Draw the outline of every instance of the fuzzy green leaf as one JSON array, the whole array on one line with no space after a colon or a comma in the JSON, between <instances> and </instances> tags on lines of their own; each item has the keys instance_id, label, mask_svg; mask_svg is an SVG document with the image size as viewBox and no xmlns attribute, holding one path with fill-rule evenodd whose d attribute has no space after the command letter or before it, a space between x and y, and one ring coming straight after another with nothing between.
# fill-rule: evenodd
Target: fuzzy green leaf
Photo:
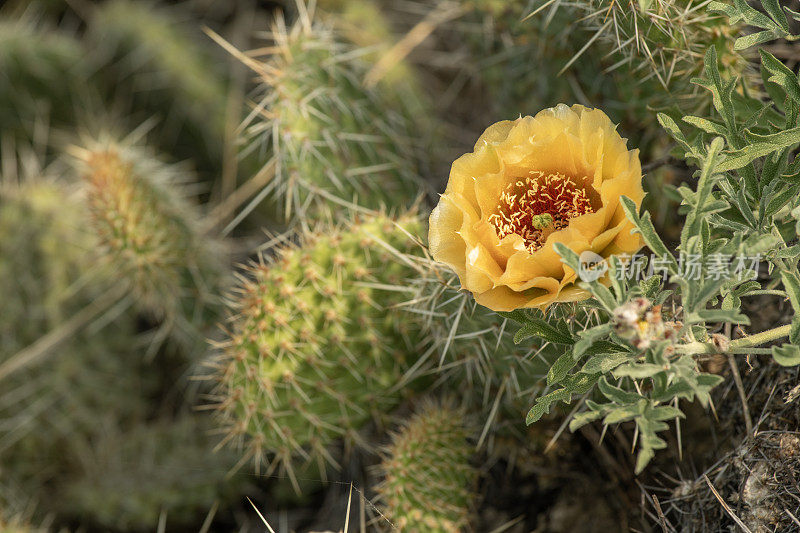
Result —
<instances>
[{"instance_id":1,"label":"fuzzy green leaf","mask_svg":"<svg viewBox=\"0 0 800 533\"><path fill-rule=\"evenodd\" d=\"M772 355L774 359L779 365L789 367L795 366L800 364L800 349L797 345L791 344L784 344L781 346L772 346Z\"/></svg>"},{"instance_id":2,"label":"fuzzy green leaf","mask_svg":"<svg viewBox=\"0 0 800 533\"><path fill-rule=\"evenodd\" d=\"M747 146L741 149L730 152L725 160L721 162L717 169L720 172L725 172L740 169L744 167L756 159L762 157L791 146L800 142L800 127L798 127L772 134L766 135L762 135L746 132L744 132L749 142Z\"/></svg>"},{"instance_id":3,"label":"fuzzy green leaf","mask_svg":"<svg viewBox=\"0 0 800 533\"><path fill-rule=\"evenodd\" d=\"M620 201L628 219L633 223L637 230L642 236L645 243L657 256L668 258L668 267L671 274L678 274L678 264L669 250L658 235L652 223L648 211L640 217L635 203L629 198L625 196L621 196Z\"/></svg>"},{"instance_id":4,"label":"fuzzy green leaf","mask_svg":"<svg viewBox=\"0 0 800 533\"><path fill-rule=\"evenodd\" d=\"M770 74L768 81L775 83L782 87L791 98L800 104L800 86L797 75L782 62L777 59L770 53L763 49L759 49L762 67Z\"/></svg>"},{"instance_id":5,"label":"fuzzy green leaf","mask_svg":"<svg viewBox=\"0 0 800 533\"><path fill-rule=\"evenodd\" d=\"M585 425L593 421L597 420L603 416L603 411L587 411L582 413L576 414L572 419L569 424L569 429L573 432Z\"/></svg>"},{"instance_id":6,"label":"fuzzy green leaf","mask_svg":"<svg viewBox=\"0 0 800 533\"><path fill-rule=\"evenodd\" d=\"M777 39L783 36L785 34L779 29L775 29L771 30L765 30L753 33L736 39L734 46L734 50L740 51L757 45Z\"/></svg>"},{"instance_id":7,"label":"fuzzy green leaf","mask_svg":"<svg viewBox=\"0 0 800 533\"><path fill-rule=\"evenodd\" d=\"M546 322L540 319L531 317L526 317L526 321L522 327L516 332L513 339L515 344L519 344L523 341L532 337L537 337L556 344L572 344L574 341L572 337L564 333L553 327Z\"/></svg>"},{"instance_id":8,"label":"fuzzy green leaf","mask_svg":"<svg viewBox=\"0 0 800 533\"><path fill-rule=\"evenodd\" d=\"M794 272L786 271L781 271L781 278L791 303L793 309L796 315L800 314L800 278Z\"/></svg>"},{"instance_id":9,"label":"fuzzy green leaf","mask_svg":"<svg viewBox=\"0 0 800 533\"><path fill-rule=\"evenodd\" d=\"M728 134L728 130L723 125L715 123L707 119L695 116L685 116L682 120L687 123L696 127L710 134L724 136Z\"/></svg>"},{"instance_id":10,"label":"fuzzy green leaf","mask_svg":"<svg viewBox=\"0 0 800 533\"><path fill-rule=\"evenodd\" d=\"M642 379L652 377L656 374L665 371L663 367L658 365L647 363L630 363L616 368L613 372L613 375L617 378L628 377L636 379Z\"/></svg>"},{"instance_id":11,"label":"fuzzy green leaf","mask_svg":"<svg viewBox=\"0 0 800 533\"><path fill-rule=\"evenodd\" d=\"M534 405L529 411L526 417L526 425L530 425L541 419L544 415L549 413L553 405L558 402L569 403L571 400L572 396L571 392L564 388L554 391L544 396L537 398Z\"/></svg>"},{"instance_id":12,"label":"fuzzy green leaf","mask_svg":"<svg viewBox=\"0 0 800 533\"><path fill-rule=\"evenodd\" d=\"M624 405L639 401L642 397L638 394L633 392L629 392L610 384L604 376L598 381L598 386L603 395L615 403Z\"/></svg>"},{"instance_id":13,"label":"fuzzy green leaf","mask_svg":"<svg viewBox=\"0 0 800 533\"><path fill-rule=\"evenodd\" d=\"M796 315L792 320L791 327L789 335L789 339L790 343L796 345L800 345L800 315Z\"/></svg>"},{"instance_id":14,"label":"fuzzy green leaf","mask_svg":"<svg viewBox=\"0 0 800 533\"><path fill-rule=\"evenodd\" d=\"M570 352L566 352L559 357L553 364L547 373L546 380L548 386L553 384L562 382L572 368L574 368L577 362Z\"/></svg>"},{"instance_id":15,"label":"fuzzy green leaf","mask_svg":"<svg viewBox=\"0 0 800 533\"><path fill-rule=\"evenodd\" d=\"M612 370L618 366L631 360L631 354L627 352L612 352L591 357L584 365L579 372L589 374L602 373L604 374Z\"/></svg>"}]
</instances>

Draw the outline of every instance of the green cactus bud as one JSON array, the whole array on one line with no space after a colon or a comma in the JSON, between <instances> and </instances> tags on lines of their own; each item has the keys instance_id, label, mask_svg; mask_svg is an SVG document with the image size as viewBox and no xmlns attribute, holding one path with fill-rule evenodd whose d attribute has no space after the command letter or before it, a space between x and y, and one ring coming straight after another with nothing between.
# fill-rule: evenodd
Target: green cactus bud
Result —
<instances>
[{"instance_id":1,"label":"green cactus bud","mask_svg":"<svg viewBox=\"0 0 800 533\"><path fill-rule=\"evenodd\" d=\"M328 446L340 437L351 445L366 445L357 432L371 419L381 420L403 397L403 387L397 386L409 355L409 325L386 311L407 297L402 284L415 270L399 256L419 247L407 234L418 235L421 226L416 216L367 216L337 231L322 231L306 235L299 246L287 246L277 252L274 258L251 265L235 295L230 337L218 369L220 407L230 421L230 439L240 442L246 437L248 455L255 455L257 464L267 454L293 478L299 459L318 464L324 473L326 463L335 463Z\"/></svg>"},{"instance_id":2,"label":"green cactus bud","mask_svg":"<svg viewBox=\"0 0 800 533\"><path fill-rule=\"evenodd\" d=\"M478 472L470 463L473 448L468 441L468 432L465 425L465 413L447 406L428 405L406 422L387 450L381 468L385 477L377 489L383 512L397 530L407 532L452 533L465 530L468 526L473 509Z\"/></svg>"},{"instance_id":3,"label":"green cactus bud","mask_svg":"<svg viewBox=\"0 0 800 533\"><path fill-rule=\"evenodd\" d=\"M338 203L355 201L366 208L396 207L409 208L423 187L416 168L411 130L406 115L388 102L379 91L366 88L362 82L365 71L365 62L346 54L348 47L336 41L331 32L317 24L307 26L302 21L288 30L279 24L273 29L276 50L265 62L251 65L262 78L263 96L259 105L263 112L252 114L246 136L252 150L271 149L277 161L277 175L270 186L286 206L286 217L311 210L315 217Z\"/></svg>"},{"instance_id":4,"label":"green cactus bud","mask_svg":"<svg viewBox=\"0 0 800 533\"><path fill-rule=\"evenodd\" d=\"M200 212L180 191L191 188L191 176L179 167L166 165L144 150L124 143L106 141L89 143L88 148L76 148L72 151L77 157L94 228L101 243L101 250L116 279L128 285L140 308L161 319L177 332L192 331L199 315L201 323L205 317L197 311L213 301L213 292L222 280L222 251L213 239L205 235L200 220Z\"/></svg>"},{"instance_id":5,"label":"green cactus bud","mask_svg":"<svg viewBox=\"0 0 800 533\"><path fill-rule=\"evenodd\" d=\"M207 428L199 417L184 415L174 420L164 420L136 425L129 429L107 428L78 455L80 463L74 476L65 480L56 505L64 515L107 529L130 531L155 531L163 512L170 530L200 523L216 502L226 503L245 489L242 476L226 479L236 464L236 458L225 451L214 453L214 441L207 436Z\"/></svg>"}]
</instances>

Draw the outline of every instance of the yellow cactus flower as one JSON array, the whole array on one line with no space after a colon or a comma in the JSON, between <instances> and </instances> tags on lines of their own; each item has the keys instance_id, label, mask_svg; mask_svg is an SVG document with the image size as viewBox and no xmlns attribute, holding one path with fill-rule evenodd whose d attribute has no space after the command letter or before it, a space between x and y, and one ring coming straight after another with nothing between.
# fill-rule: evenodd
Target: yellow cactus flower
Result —
<instances>
[{"instance_id":1,"label":"yellow cactus flower","mask_svg":"<svg viewBox=\"0 0 800 533\"><path fill-rule=\"evenodd\" d=\"M644 195L638 150L629 150L613 123L602 111L581 106L560 104L535 115L496 123L488 128L478 140L473 150L453 162L446 190L430 216L429 247L434 259L448 265L458 274L463 288L471 292L478 303L497 311L508 311L520 308L545 308L555 302L577 301L589 297L589 293L576 285L577 273L562 263L552 244L559 241L578 254L589 251L606 258L614 254L633 254L642 247L640 235L631 233L633 226L625 216L619 199L623 194L640 206Z\"/></svg>"}]
</instances>

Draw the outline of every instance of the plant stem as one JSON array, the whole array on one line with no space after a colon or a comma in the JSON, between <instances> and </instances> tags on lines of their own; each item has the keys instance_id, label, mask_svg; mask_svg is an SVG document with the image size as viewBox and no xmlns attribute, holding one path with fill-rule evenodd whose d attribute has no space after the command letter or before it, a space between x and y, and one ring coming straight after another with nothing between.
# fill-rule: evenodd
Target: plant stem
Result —
<instances>
[{"instance_id":1,"label":"plant stem","mask_svg":"<svg viewBox=\"0 0 800 533\"><path fill-rule=\"evenodd\" d=\"M787 336L791 330L791 325L785 325L752 335L731 341L728 353L747 351L745 349L763 344L767 342ZM693 342L682 345L676 346L676 351L680 353L689 354L710 354L720 352L712 343Z\"/></svg>"}]
</instances>

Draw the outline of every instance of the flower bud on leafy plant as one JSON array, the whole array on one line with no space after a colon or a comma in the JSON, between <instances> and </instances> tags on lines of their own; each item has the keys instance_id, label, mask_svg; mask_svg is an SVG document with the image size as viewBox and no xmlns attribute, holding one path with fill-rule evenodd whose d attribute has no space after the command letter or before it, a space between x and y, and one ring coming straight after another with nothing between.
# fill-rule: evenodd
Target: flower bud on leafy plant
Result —
<instances>
[{"instance_id":1,"label":"flower bud on leafy plant","mask_svg":"<svg viewBox=\"0 0 800 533\"><path fill-rule=\"evenodd\" d=\"M462 287L473 293L477 302L498 312L524 308L545 308L555 302L583 300L590 295L576 285L577 273L562 263L552 244L563 243L578 254L588 250L606 259L613 254L636 252L642 246L640 237L629 232L634 227L627 219L620 203L623 193L639 205L644 195L638 150L629 150L610 119L602 111L561 104L537 114L495 124L488 128L476 143L474 151L459 158L453 164L446 190L430 217L429 242L433 258L448 265L459 275Z\"/></svg>"}]
</instances>

